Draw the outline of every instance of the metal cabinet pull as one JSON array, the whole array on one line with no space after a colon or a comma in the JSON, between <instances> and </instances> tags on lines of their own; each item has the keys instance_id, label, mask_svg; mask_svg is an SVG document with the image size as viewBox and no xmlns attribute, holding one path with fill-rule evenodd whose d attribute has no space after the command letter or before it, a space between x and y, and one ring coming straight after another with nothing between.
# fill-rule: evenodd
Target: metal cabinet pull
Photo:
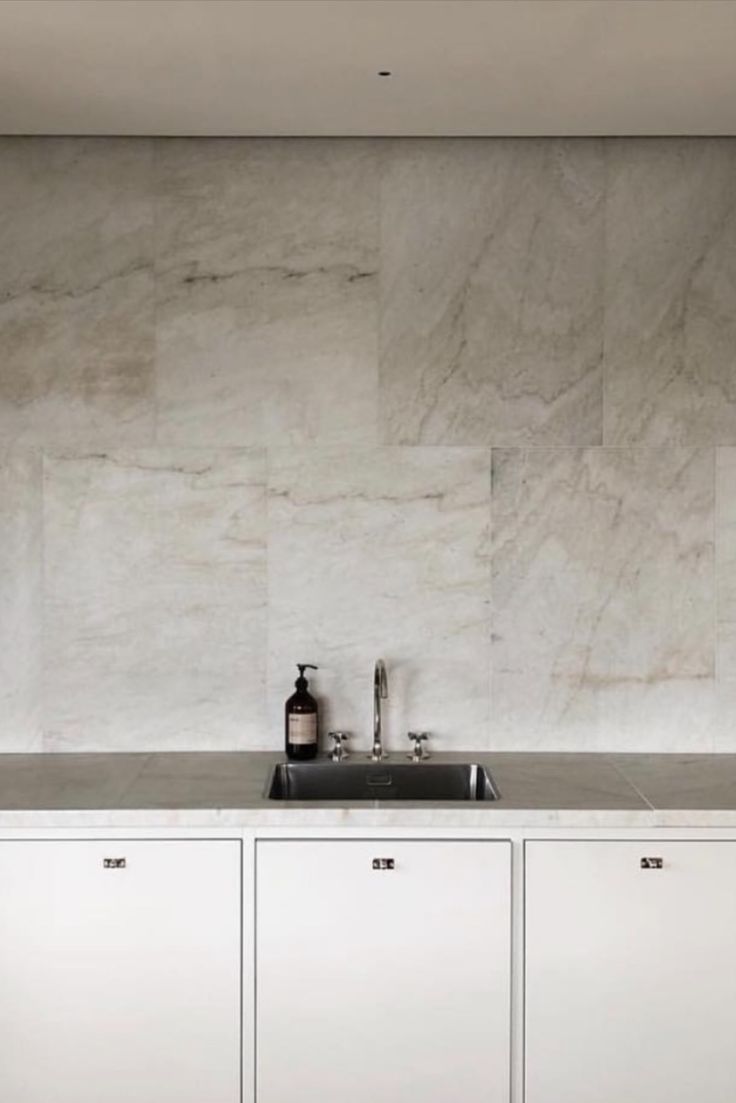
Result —
<instances>
[{"instance_id":1,"label":"metal cabinet pull","mask_svg":"<svg viewBox=\"0 0 736 1103\"><path fill-rule=\"evenodd\" d=\"M660 857L642 857L640 860L640 868L644 870L661 870L663 867L663 859Z\"/></svg>"},{"instance_id":2,"label":"metal cabinet pull","mask_svg":"<svg viewBox=\"0 0 736 1103\"><path fill-rule=\"evenodd\" d=\"M393 870L395 867L395 860L391 858L374 858L372 861L372 866L373 870Z\"/></svg>"},{"instance_id":3,"label":"metal cabinet pull","mask_svg":"<svg viewBox=\"0 0 736 1103\"><path fill-rule=\"evenodd\" d=\"M119 858L103 858L103 867L106 869L125 869L127 864L126 858L123 857Z\"/></svg>"}]
</instances>

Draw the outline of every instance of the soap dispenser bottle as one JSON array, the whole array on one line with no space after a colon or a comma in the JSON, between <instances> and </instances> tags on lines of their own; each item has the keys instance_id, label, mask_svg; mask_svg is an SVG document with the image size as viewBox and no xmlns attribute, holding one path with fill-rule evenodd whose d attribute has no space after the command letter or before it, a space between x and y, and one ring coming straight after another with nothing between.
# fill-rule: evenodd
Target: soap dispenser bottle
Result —
<instances>
[{"instance_id":1,"label":"soap dispenser bottle","mask_svg":"<svg viewBox=\"0 0 736 1103\"><path fill-rule=\"evenodd\" d=\"M308 690L308 682L304 674L305 669L319 669L312 664L298 664L299 676L295 683L296 692L285 702L285 750L288 758L294 760L308 760L316 757L318 750L318 703Z\"/></svg>"}]
</instances>

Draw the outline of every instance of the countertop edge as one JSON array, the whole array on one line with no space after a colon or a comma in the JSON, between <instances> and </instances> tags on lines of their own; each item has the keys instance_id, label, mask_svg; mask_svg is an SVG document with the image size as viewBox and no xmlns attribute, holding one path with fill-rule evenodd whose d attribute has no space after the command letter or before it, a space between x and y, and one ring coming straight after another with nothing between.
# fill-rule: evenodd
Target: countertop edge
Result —
<instances>
[{"instance_id":1,"label":"countertop edge","mask_svg":"<svg viewBox=\"0 0 736 1103\"><path fill-rule=\"evenodd\" d=\"M119 809L24 809L0 811L0 831L75 830L121 830L190 831L194 830L239 831L363 829L388 830L476 830L485 834L498 835L508 831L527 832L561 829L677 830L736 829L736 809L673 809L650 811L611 809L517 809L502 811L473 810L459 814L455 809L340 809L278 809Z\"/></svg>"}]
</instances>

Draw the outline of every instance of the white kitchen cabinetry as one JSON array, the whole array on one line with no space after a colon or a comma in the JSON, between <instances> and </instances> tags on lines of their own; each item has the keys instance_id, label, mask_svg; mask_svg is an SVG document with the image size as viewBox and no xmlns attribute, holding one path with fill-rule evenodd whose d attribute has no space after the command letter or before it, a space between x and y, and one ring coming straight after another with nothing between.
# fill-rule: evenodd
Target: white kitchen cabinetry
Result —
<instances>
[{"instance_id":1,"label":"white kitchen cabinetry","mask_svg":"<svg viewBox=\"0 0 736 1103\"><path fill-rule=\"evenodd\" d=\"M4 1103L237 1103L240 1099L240 990L241 843L233 840L116 841L0 841L0 1100Z\"/></svg>"},{"instance_id":2,"label":"white kitchen cabinetry","mask_svg":"<svg viewBox=\"0 0 736 1103\"><path fill-rule=\"evenodd\" d=\"M256 970L257 1103L452 1103L509 1103L510 971L510 844L504 841L270 840L257 843Z\"/></svg>"},{"instance_id":3,"label":"white kitchen cabinetry","mask_svg":"<svg viewBox=\"0 0 736 1103\"><path fill-rule=\"evenodd\" d=\"M736 842L697 841L691 842L539 841L526 844L526 1103L732 1103L736 1097Z\"/></svg>"}]
</instances>

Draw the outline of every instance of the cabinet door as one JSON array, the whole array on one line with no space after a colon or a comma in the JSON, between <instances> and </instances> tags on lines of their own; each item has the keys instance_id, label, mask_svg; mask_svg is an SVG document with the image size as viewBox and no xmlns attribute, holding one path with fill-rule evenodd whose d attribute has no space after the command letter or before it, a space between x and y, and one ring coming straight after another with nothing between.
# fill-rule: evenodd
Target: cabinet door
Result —
<instances>
[{"instance_id":1,"label":"cabinet door","mask_svg":"<svg viewBox=\"0 0 736 1103\"><path fill-rule=\"evenodd\" d=\"M257 1103L449 1103L507 1103L509 1097L510 845L503 842L269 841L257 844Z\"/></svg>"},{"instance_id":2,"label":"cabinet door","mask_svg":"<svg viewBox=\"0 0 736 1103\"><path fill-rule=\"evenodd\" d=\"M732 1103L736 1097L736 1047L734 1043L734 1011L736 1007L736 845L728 842L594 842L535 842L526 846L526 1103Z\"/></svg>"},{"instance_id":3,"label":"cabinet door","mask_svg":"<svg viewBox=\"0 0 736 1103\"><path fill-rule=\"evenodd\" d=\"M0 842L0 1100L4 1103L236 1103L240 1098L240 843L236 841L116 841Z\"/></svg>"}]
</instances>

